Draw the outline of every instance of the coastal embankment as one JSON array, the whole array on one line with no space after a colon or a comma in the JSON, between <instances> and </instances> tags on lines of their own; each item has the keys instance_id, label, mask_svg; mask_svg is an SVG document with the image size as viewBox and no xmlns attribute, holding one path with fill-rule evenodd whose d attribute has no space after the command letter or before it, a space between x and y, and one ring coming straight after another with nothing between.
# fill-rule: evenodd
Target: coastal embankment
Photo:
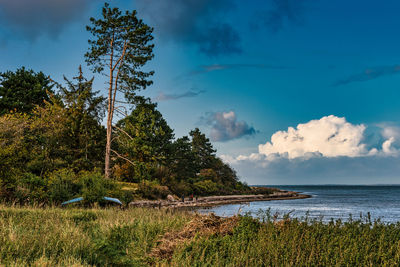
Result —
<instances>
[{"instance_id":1,"label":"coastal embankment","mask_svg":"<svg viewBox=\"0 0 400 267\"><path fill-rule=\"evenodd\" d=\"M302 194L298 192L292 191L277 190L271 194L258 194L236 195L214 196L201 197L193 198L185 198L184 201L180 200L176 198L170 197L166 200L142 200L134 201L129 204L129 207L167 207L171 208L192 207L210 207L223 205L230 204L234 204L247 203L257 201L283 200L294 199L299 199L310 198L310 195Z\"/></svg>"}]
</instances>

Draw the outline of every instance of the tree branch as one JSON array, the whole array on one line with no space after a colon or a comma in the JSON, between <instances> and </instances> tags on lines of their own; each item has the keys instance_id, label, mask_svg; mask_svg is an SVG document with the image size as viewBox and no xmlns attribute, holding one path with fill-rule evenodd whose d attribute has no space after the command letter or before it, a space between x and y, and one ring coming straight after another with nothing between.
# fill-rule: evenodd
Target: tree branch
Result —
<instances>
[{"instance_id":1,"label":"tree branch","mask_svg":"<svg viewBox=\"0 0 400 267\"><path fill-rule=\"evenodd\" d=\"M127 136L132 140L133 140L135 139L126 132L126 131L121 128L114 125L113 127L114 127L118 130L125 134Z\"/></svg>"},{"instance_id":2,"label":"tree branch","mask_svg":"<svg viewBox=\"0 0 400 267\"><path fill-rule=\"evenodd\" d=\"M127 158L121 155L117 152L115 150L111 149L111 153L112 152L118 157L125 160L134 166L136 165L136 164Z\"/></svg>"}]
</instances>

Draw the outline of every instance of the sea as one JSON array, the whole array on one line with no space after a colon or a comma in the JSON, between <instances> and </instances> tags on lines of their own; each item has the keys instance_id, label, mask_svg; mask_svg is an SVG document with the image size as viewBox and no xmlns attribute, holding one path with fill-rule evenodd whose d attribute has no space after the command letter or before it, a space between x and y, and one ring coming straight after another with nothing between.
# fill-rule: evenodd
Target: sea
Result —
<instances>
[{"instance_id":1,"label":"sea","mask_svg":"<svg viewBox=\"0 0 400 267\"><path fill-rule=\"evenodd\" d=\"M275 187L280 189L300 192L313 196L306 199L259 201L243 204L232 204L214 207L200 210L199 212L206 213L212 212L219 216L231 216L237 214L247 214L256 217L261 217L268 213L282 219L284 216L295 217L301 219L316 219L325 222L340 219L343 221L360 219L367 220L369 216L371 220L379 220L385 223L395 223L400 222L400 185L375 185L371 186L367 185L364 186L356 185L265 185L269 187Z\"/></svg>"}]
</instances>

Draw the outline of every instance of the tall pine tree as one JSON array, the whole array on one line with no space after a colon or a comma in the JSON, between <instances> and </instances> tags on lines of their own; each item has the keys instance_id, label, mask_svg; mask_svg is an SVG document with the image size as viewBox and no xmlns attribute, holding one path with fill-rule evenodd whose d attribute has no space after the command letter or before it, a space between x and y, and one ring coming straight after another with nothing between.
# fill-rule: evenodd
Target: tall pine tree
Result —
<instances>
[{"instance_id":1,"label":"tall pine tree","mask_svg":"<svg viewBox=\"0 0 400 267\"><path fill-rule=\"evenodd\" d=\"M85 55L87 63L92 67L95 72L108 76L107 121L107 134L105 154L105 176L107 179L110 175L110 165L113 119L115 110L116 110L115 104L118 97L118 92L122 93L128 102L133 99L137 90L144 89L153 82L148 79L153 73L153 71L147 72L140 70L148 61L153 58L153 49L154 45L150 43L153 38L152 33L153 29L136 17L136 11L122 13L118 8L111 8L107 2L102 9L102 19L90 18L91 26L87 26L87 30L93 35L94 39L89 40L90 47L88 52Z\"/></svg>"}]
</instances>

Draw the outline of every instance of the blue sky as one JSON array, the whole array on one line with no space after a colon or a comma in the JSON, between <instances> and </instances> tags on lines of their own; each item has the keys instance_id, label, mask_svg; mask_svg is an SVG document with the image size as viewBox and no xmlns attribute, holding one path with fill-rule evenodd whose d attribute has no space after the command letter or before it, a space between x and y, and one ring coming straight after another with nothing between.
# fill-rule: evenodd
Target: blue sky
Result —
<instances>
[{"instance_id":1,"label":"blue sky","mask_svg":"<svg viewBox=\"0 0 400 267\"><path fill-rule=\"evenodd\" d=\"M195 127L199 127L213 140L219 154L235 168L242 179L252 184L351 183L356 184L399 183L400 143L399 125L400 45L400 1L386 1L270 0L265 1L213 0L116 0L109 3L123 9L138 9L138 16L154 27L155 59L146 67L155 71L154 84L143 93L157 101L160 109L178 137L186 134ZM65 74L69 78L76 74L78 65L82 64L88 76L92 75L85 65L83 56L87 49L88 33L84 30L91 16L99 17L103 2L90 0L25 0L15 1L8 0L0 2L0 71L13 70L22 66L46 73L59 82ZM96 75L96 90L104 90L104 79ZM295 137L303 143L286 141ZM325 141L330 140L341 137L333 143Z\"/></svg>"}]
</instances>

